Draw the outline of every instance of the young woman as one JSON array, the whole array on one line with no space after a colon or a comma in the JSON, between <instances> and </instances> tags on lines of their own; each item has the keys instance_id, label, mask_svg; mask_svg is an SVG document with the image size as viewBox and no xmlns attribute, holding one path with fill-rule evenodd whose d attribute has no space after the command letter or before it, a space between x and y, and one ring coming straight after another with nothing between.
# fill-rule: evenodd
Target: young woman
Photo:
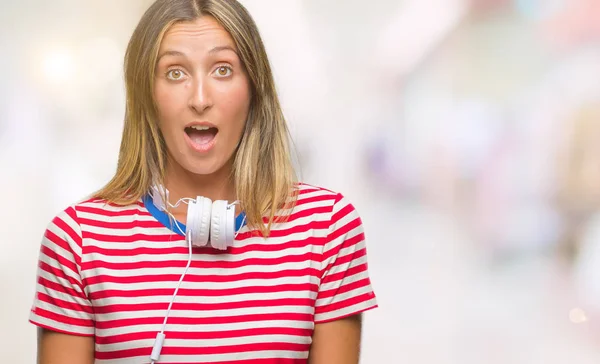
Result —
<instances>
[{"instance_id":1,"label":"young woman","mask_svg":"<svg viewBox=\"0 0 600 364\"><path fill-rule=\"evenodd\" d=\"M290 159L287 128L277 96L269 62L256 25L243 6L233 0L158 0L147 10L131 38L124 63L127 98L125 122L117 170L113 179L92 197L69 206L50 222L42 240L36 294L29 321L39 327L38 361L43 364L128 363L278 363L343 364L358 363L361 328L360 313L378 306L368 275L364 234L361 219L351 203L341 194L296 181Z\"/></svg>"}]
</instances>

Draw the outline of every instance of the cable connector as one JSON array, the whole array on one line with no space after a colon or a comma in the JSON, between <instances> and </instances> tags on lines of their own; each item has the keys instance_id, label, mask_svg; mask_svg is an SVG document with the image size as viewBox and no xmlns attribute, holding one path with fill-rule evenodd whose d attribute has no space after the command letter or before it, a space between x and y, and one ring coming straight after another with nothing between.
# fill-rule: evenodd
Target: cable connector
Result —
<instances>
[{"instance_id":1,"label":"cable connector","mask_svg":"<svg viewBox=\"0 0 600 364\"><path fill-rule=\"evenodd\" d=\"M164 334L165 333L159 332L156 337L152 352L150 358L152 362L153 363L159 360L160 355L166 335Z\"/></svg>"}]
</instances>

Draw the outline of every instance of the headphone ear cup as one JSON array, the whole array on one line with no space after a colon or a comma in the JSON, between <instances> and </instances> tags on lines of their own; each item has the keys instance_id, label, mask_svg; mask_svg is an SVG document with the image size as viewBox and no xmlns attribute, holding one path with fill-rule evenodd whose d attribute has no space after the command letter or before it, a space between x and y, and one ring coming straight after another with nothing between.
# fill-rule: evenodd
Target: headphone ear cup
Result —
<instances>
[{"instance_id":1,"label":"headphone ear cup","mask_svg":"<svg viewBox=\"0 0 600 364\"><path fill-rule=\"evenodd\" d=\"M225 250L226 248L224 236L225 223L224 219L225 215L225 211L227 202L222 200L218 200L213 203L212 209L211 228L211 247L221 250Z\"/></svg>"},{"instance_id":2,"label":"headphone ear cup","mask_svg":"<svg viewBox=\"0 0 600 364\"><path fill-rule=\"evenodd\" d=\"M218 200L213 203L211 233L211 246L217 249L224 250L233 245L235 225L235 206L230 206L227 200Z\"/></svg>"},{"instance_id":3,"label":"headphone ear cup","mask_svg":"<svg viewBox=\"0 0 600 364\"><path fill-rule=\"evenodd\" d=\"M192 246L202 247L206 246L209 240L210 228L210 221L212 213L212 201L209 199L204 197L198 196L195 202L188 204L188 212L186 224L186 232L191 231L192 233Z\"/></svg>"},{"instance_id":4,"label":"headphone ear cup","mask_svg":"<svg viewBox=\"0 0 600 364\"><path fill-rule=\"evenodd\" d=\"M233 243L235 235L235 206L228 206L226 209L226 245L229 246L233 246Z\"/></svg>"}]
</instances>

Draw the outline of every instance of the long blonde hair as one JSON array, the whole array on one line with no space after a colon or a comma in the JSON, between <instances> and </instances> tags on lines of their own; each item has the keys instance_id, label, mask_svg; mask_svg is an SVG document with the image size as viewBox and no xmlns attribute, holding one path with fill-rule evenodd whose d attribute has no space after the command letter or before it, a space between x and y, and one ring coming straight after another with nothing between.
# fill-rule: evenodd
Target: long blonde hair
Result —
<instances>
[{"instance_id":1,"label":"long blonde hair","mask_svg":"<svg viewBox=\"0 0 600 364\"><path fill-rule=\"evenodd\" d=\"M230 33L236 45L241 61L247 72L250 81L252 98L245 130L234 158L232 177L237 196L246 214L248 225L261 231L265 236L269 235L273 223L286 218L296 201L295 183L296 176L291 160L288 130L278 97L269 61L256 24L246 9L235 0L157 0L144 14L130 39L125 56L126 109L122 139L116 172L113 179L93 196L118 205L127 205L135 202L148 192L153 184L164 182L167 153L163 137L158 127L156 106L153 96L155 69L161 42L168 29L175 23L194 20L205 15L212 16Z\"/></svg>"}]
</instances>

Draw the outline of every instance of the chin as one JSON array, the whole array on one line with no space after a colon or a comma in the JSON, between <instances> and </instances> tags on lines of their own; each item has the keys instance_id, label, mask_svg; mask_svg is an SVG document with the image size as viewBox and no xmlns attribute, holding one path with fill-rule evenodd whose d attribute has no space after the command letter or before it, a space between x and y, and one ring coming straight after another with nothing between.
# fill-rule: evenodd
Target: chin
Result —
<instances>
[{"instance_id":1,"label":"chin","mask_svg":"<svg viewBox=\"0 0 600 364\"><path fill-rule=\"evenodd\" d=\"M212 161L206 160L200 161L191 159L181 166L190 173L197 175L211 175L216 173L220 171L225 167L225 163L221 161Z\"/></svg>"},{"instance_id":2,"label":"chin","mask_svg":"<svg viewBox=\"0 0 600 364\"><path fill-rule=\"evenodd\" d=\"M221 168L213 166L196 166L198 165L194 166L184 167L185 170L190 173L196 175L210 175L214 174L220 170Z\"/></svg>"}]
</instances>

